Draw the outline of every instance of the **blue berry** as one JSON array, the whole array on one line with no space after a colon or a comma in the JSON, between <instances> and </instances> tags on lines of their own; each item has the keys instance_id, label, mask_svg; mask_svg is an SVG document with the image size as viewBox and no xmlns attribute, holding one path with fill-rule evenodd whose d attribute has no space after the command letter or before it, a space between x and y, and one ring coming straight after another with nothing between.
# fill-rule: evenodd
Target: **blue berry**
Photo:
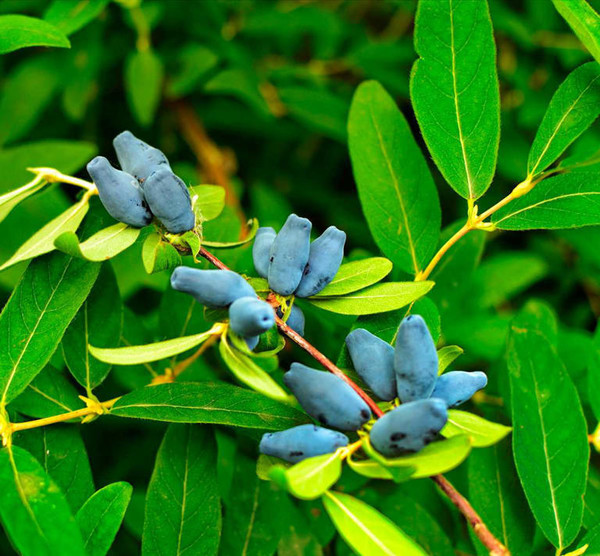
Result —
<instances>
[{"instance_id":1,"label":"blue berry","mask_svg":"<svg viewBox=\"0 0 600 556\"><path fill-rule=\"evenodd\" d=\"M313 369L299 363L293 363L290 369L283 377L283 381L293 393L304 410L323 425L343 430L356 430L371 418L371 412L368 406L350 386L342 379L332 374Z\"/></svg>"},{"instance_id":2,"label":"blue berry","mask_svg":"<svg viewBox=\"0 0 600 556\"><path fill-rule=\"evenodd\" d=\"M305 318L303 313L301 309L295 305L293 305L287 320L286 324L301 336L304 336L305 324Z\"/></svg>"},{"instance_id":3,"label":"blue berry","mask_svg":"<svg viewBox=\"0 0 600 556\"><path fill-rule=\"evenodd\" d=\"M403 404L386 414L375 422L370 432L370 442L376 450L386 456L393 457L417 452L436 438L438 433L446 424L448 416L445 402L439 399L432 398L424 400L418 400Z\"/></svg>"},{"instance_id":4,"label":"blue berry","mask_svg":"<svg viewBox=\"0 0 600 556\"><path fill-rule=\"evenodd\" d=\"M201 304L215 308L228 306L240 297L256 296L254 290L242 276L230 270L201 270L179 265L173 272L171 276L171 286L176 290L191 294Z\"/></svg>"},{"instance_id":5,"label":"blue berry","mask_svg":"<svg viewBox=\"0 0 600 556\"><path fill-rule=\"evenodd\" d=\"M143 182L149 177L151 173L160 168L166 168L170 170L170 166L166 157L160 150L153 147L141 140L137 138L129 131L124 131L114 138L113 143L117 156L120 165L123 170L135 177L138 181Z\"/></svg>"},{"instance_id":6,"label":"blue berry","mask_svg":"<svg viewBox=\"0 0 600 556\"><path fill-rule=\"evenodd\" d=\"M243 297L235 300L229 308L230 327L238 335L244 337L250 337L259 335L270 329L275 324L275 314L273 308L265 301L254 296L248 297Z\"/></svg>"},{"instance_id":7,"label":"blue berry","mask_svg":"<svg viewBox=\"0 0 600 556\"><path fill-rule=\"evenodd\" d=\"M309 220L291 214L274 240L270 252L270 261L268 273L268 282L272 290L282 295L290 295L295 291L299 284L309 257L311 224Z\"/></svg>"},{"instance_id":8,"label":"blue berry","mask_svg":"<svg viewBox=\"0 0 600 556\"><path fill-rule=\"evenodd\" d=\"M168 231L172 233L181 233L192 229L195 224L195 216L191 206L190 196L185 183L167 168L161 168L151 174L143 184L143 189L146 201L154 215L158 218Z\"/></svg>"},{"instance_id":9,"label":"blue berry","mask_svg":"<svg viewBox=\"0 0 600 556\"><path fill-rule=\"evenodd\" d=\"M364 329L355 329L346 338L346 343L355 370L377 396L383 400L390 401L396 397L396 380L394 368L394 349L391 345Z\"/></svg>"},{"instance_id":10,"label":"blue berry","mask_svg":"<svg viewBox=\"0 0 600 556\"><path fill-rule=\"evenodd\" d=\"M122 171L113 168L106 158L98 156L87 164L87 170L98 190L100 200L110 215L117 220L134 227L143 227L151 223L152 215L144 199L144 195L137 182L132 176Z\"/></svg>"},{"instance_id":11,"label":"blue berry","mask_svg":"<svg viewBox=\"0 0 600 556\"><path fill-rule=\"evenodd\" d=\"M260 337L258 336L251 336L253 337L248 337L244 338L244 339L249 350L253 351L258 344L260 339Z\"/></svg>"},{"instance_id":12,"label":"blue berry","mask_svg":"<svg viewBox=\"0 0 600 556\"><path fill-rule=\"evenodd\" d=\"M431 397L443 399L449 408L458 406L471 398L473 394L487 385L487 378L486 374L480 371L471 372L457 371L451 371L439 376L436 383Z\"/></svg>"},{"instance_id":13,"label":"blue berry","mask_svg":"<svg viewBox=\"0 0 600 556\"><path fill-rule=\"evenodd\" d=\"M395 351L395 366L398 396L403 403L415 400L428 398L432 393L438 374L438 357L434 342L423 318L418 315L410 315L402 320L397 336Z\"/></svg>"},{"instance_id":14,"label":"blue berry","mask_svg":"<svg viewBox=\"0 0 600 556\"><path fill-rule=\"evenodd\" d=\"M334 226L330 226L322 235L311 243L308 262L305 267L301 281L295 293L299 297L309 297L318 293L333 280L342 262L346 238L346 234L338 229Z\"/></svg>"},{"instance_id":15,"label":"blue berry","mask_svg":"<svg viewBox=\"0 0 600 556\"><path fill-rule=\"evenodd\" d=\"M258 229L255 237L252 252L254 265L257 272L261 277L266 278L268 277L270 250L277 233L270 227L262 227Z\"/></svg>"},{"instance_id":16,"label":"blue berry","mask_svg":"<svg viewBox=\"0 0 600 556\"><path fill-rule=\"evenodd\" d=\"M306 424L282 431L264 434L259 445L260 452L265 455L277 457L292 463L296 463L307 458L334 452L341 447L347 446L349 439L342 433L313 425Z\"/></svg>"}]
</instances>

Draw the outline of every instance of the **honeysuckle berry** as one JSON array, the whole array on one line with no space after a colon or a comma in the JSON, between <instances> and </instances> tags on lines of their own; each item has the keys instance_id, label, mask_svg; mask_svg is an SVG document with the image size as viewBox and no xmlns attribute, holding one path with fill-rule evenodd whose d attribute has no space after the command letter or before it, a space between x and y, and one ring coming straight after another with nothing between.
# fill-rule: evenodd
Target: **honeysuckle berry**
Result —
<instances>
[{"instance_id":1,"label":"honeysuckle berry","mask_svg":"<svg viewBox=\"0 0 600 556\"><path fill-rule=\"evenodd\" d=\"M304 410L322 425L342 430L357 430L371 418L371 412L368 406L363 400L344 380L330 373L319 371L298 363L293 363L289 371L284 374L283 380L285 384L293 393Z\"/></svg>"},{"instance_id":2,"label":"honeysuckle berry","mask_svg":"<svg viewBox=\"0 0 600 556\"><path fill-rule=\"evenodd\" d=\"M397 336L395 350L395 367L398 396L402 402L407 402L427 398L431 395L438 375L438 358L435 345L426 323L420 315L411 315L404 318L400 325Z\"/></svg>"},{"instance_id":3,"label":"honeysuckle berry","mask_svg":"<svg viewBox=\"0 0 600 556\"><path fill-rule=\"evenodd\" d=\"M258 229L255 237L252 252L254 265L257 272L261 277L266 278L268 277L268 273L270 261L270 249L277 234L272 227L262 227Z\"/></svg>"},{"instance_id":4,"label":"honeysuckle berry","mask_svg":"<svg viewBox=\"0 0 600 556\"><path fill-rule=\"evenodd\" d=\"M389 401L397 397L394 364L394 347L365 329L356 329L347 336L345 341L355 370L379 399Z\"/></svg>"},{"instance_id":5,"label":"honeysuckle berry","mask_svg":"<svg viewBox=\"0 0 600 556\"><path fill-rule=\"evenodd\" d=\"M105 157L97 156L87 164L87 171L97 187L100 199L109 214L116 220L137 228L143 227L151 223L152 215L145 201L143 193L134 177L127 173L114 168Z\"/></svg>"},{"instance_id":6,"label":"honeysuckle berry","mask_svg":"<svg viewBox=\"0 0 600 556\"><path fill-rule=\"evenodd\" d=\"M209 307L217 308L222 307L227 307L237 299L244 297L255 296L254 289L241 275L229 270L206 270L196 269L184 266L178 266L171 275L171 285L175 290L187 293L195 297L198 302Z\"/></svg>"},{"instance_id":7,"label":"honeysuckle berry","mask_svg":"<svg viewBox=\"0 0 600 556\"><path fill-rule=\"evenodd\" d=\"M436 438L439 432L445 425L448 417L446 404L443 400L434 398L423 400L417 400L403 404L384 415L375 422L370 432L370 442L377 451L388 457L394 457L417 452Z\"/></svg>"},{"instance_id":8,"label":"honeysuckle berry","mask_svg":"<svg viewBox=\"0 0 600 556\"><path fill-rule=\"evenodd\" d=\"M230 305L229 310L230 328L237 334L243 337L251 337L260 335L270 329L275 324L275 313L273 308L265 301L254 296L250 297L243 297L236 300Z\"/></svg>"},{"instance_id":9,"label":"honeysuckle berry","mask_svg":"<svg viewBox=\"0 0 600 556\"><path fill-rule=\"evenodd\" d=\"M480 371L469 372L461 371L450 371L439 376L431 396L437 398L444 400L449 408L456 407L470 399L474 393L483 388L487 385L487 377L485 373Z\"/></svg>"},{"instance_id":10,"label":"honeysuckle berry","mask_svg":"<svg viewBox=\"0 0 600 556\"><path fill-rule=\"evenodd\" d=\"M270 288L281 295L290 295L295 291L299 284L309 258L311 223L308 219L299 217L292 213L287 219L284 225L273 241L270 252L270 260L268 272L268 280Z\"/></svg>"},{"instance_id":11,"label":"honeysuckle berry","mask_svg":"<svg viewBox=\"0 0 600 556\"><path fill-rule=\"evenodd\" d=\"M283 431L263 434L258 450L263 454L280 458L292 463L296 463L307 458L334 452L339 448L347 445L349 441L347 436L342 433L310 424L297 426Z\"/></svg>"},{"instance_id":12,"label":"honeysuckle berry","mask_svg":"<svg viewBox=\"0 0 600 556\"><path fill-rule=\"evenodd\" d=\"M299 285L294 294L299 297L308 297L317 294L331 282L338 271L343 259L346 234L334 226L331 226L325 230L321 236L314 240L310 246L309 257L306 265Z\"/></svg>"},{"instance_id":13,"label":"honeysuckle berry","mask_svg":"<svg viewBox=\"0 0 600 556\"><path fill-rule=\"evenodd\" d=\"M171 170L166 156L158 149L149 145L136 137L129 131L124 131L114 138L113 145L117 155L118 160L122 170L132 175L140 182L144 182L152 173L160 168L166 168Z\"/></svg>"}]
</instances>

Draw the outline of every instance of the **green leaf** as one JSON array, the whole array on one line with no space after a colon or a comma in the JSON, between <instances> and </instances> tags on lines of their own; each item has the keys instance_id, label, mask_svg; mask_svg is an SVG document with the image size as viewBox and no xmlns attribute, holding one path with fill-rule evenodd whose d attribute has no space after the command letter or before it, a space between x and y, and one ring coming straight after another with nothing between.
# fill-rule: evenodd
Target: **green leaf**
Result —
<instances>
[{"instance_id":1,"label":"green leaf","mask_svg":"<svg viewBox=\"0 0 600 556\"><path fill-rule=\"evenodd\" d=\"M35 457L52 479L58 486L68 502L73 513L77 512L87 499L94 491L94 484L90 464L84 443L81 437L80 429L72 424L37 428L18 435L14 439L16 444L25 449Z\"/></svg>"},{"instance_id":2,"label":"green leaf","mask_svg":"<svg viewBox=\"0 0 600 556\"><path fill-rule=\"evenodd\" d=\"M600 63L600 17L594 9L590 6L586 0L552 0L556 9L568 23L577 36L592 55L596 61Z\"/></svg>"},{"instance_id":3,"label":"green leaf","mask_svg":"<svg viewBox=\"0 0 600 556\"><path fill-rule=\"evenodd\" d=\"M583 539L578 543L579 547L583 547L587 545L587 551L580 553L589 556L597 556L600 552L600 524L598 524L587 532Z\"/></svg>"},{"instance_id":4,"label":"green leaf","mask_svg":"<svg viewBox=\"0 0 600 556\"><path fill-rule=\"evenodd\" d=\"M46 183L37 179L35 179L24 186L0 196L0 222L6 217L15 206L44 187Z\"/></svg>"},{"instance_id":5,"label":"green leaf","mask_svg":"<svg viewBox=\"0 0 600 556\"><path fill-rule=\"evenodd\" d=\"M92 357L89 349L90 345L101 347L113 345L119 342L121 335L123 316L123 307L115 274L110 265L103 265L97 280L88 297L67 329L62 341L62 350L65 361L71 373L82 386L86 388L88 394L104 380L110 371L110 365Z\"/></svg>"},{"instance_id":6,"label":"green leaf","mask_svg":"<svg viewBox=\"0 0 600 556\"><path fill-rule=\"evenodd\" d=\"M596 418L600 421L600 322L599 320L594 337L591 355L588 366L588 393L591 407Z\"/></svg>"},{"instance_id":7,"label":"green leaf","mask_svg":"<svg viewBox=\"0 0 600 556\"><path fill-rule=\"evenodd\" d=\"M168 95L176 98L181 97L194 92L200 81L204 77L216 66L219 61L217 55L203 45L196 44L192 43L179 48L176 53L178 65L178 71L169 75L169 80L167 84Z\"/></svg>"},{"instance_id":8,"label":"green leaf","mask_svg":"<svg viewBox=\"0 0 600 556\"><path fill-rule=\"evenodd\" d=\"M489 421L475 414L450 408L448 412L448 421L441 434L447 438L451 438L457 435L466 435L470 438L471 442L474 447L488 447L498 442L512 431L511 427Z\"/></svg>"},{"instance_id":9,"label":"green leaf","mask_svg":"<svg viewBox=\"0 0 600 556\"><path fill-rule=\"evenodd\" d=\"M317 456L306 459L292 466L287 468L277 465L269 471L270 476L281 474L280 475L283 482L291 493L298 498L308 500L317 498L325 493L329 488L335 484L341 475L342 469L342 463L338 452Z\"/></svg>"},{"instance_id":10,"label":"green leaf","mask_svg":"<svg viewBox=\"0 0 600 556\"><path fill-rule=\"evenodd\" d=\"M170 244L161 240L159 234L154 232L148 235L143 243L142 252L142 258L145 270L149 274L157 273L166 270L172 269L181 264L181 257L175 248Z\"/></svg>"},{"instance_id":11,"label":"green leaf","mask_svg":"<svg viewBox=\"0 0 600 556\"><path fill-rule=\"evenodd\" d=\"M233 248L247 244L253 240L259 228L259 222L256 218L249 220L247 224L248 226L247 232L244 238L240 240L224 242L215 241L211 241L203 239L201 244L208 247L223 248Z\"/></svg>"},{"instance_id":12,"label":"green leaf","mask_svg":"<svg viewBox=\"0 0 600 556\"><path fill-rule=\"evenodd\" d=\"M204 88L205 92L220 95L230 95L238 99L243 102L262 116L272 117L269 107L260 91L258 81L255 73L245 68L228 68L221 71L207 82Z\"/></svg>"},{"instance_id":13,"label":"green leaf","mask_svg":"<svg viewBox=\"0 0 600 556\"><path fill-rule=\"evenodd\" d=\"M164 70L162 62L151 49L141 50L136 50L128 56L125 66L125 86L130 107L135 118L142 126L147 127L152 123L157 108L160 101Z\"/></svg>"},{"instance_id":14,"label":"green leaf","mask_svg":"<svg viewBox=\"0 0 600 556\"><path fill-rule=\"evenodd\" d=\"M349 495L338 492L326 492L323 498L323 502L326 510L340 534L352 549L359 554L372 556L402 554L403 556L420 555L427 554L419 546L391 521L372 507L361 501Z\"/></svg>"},{"instance_id":15,"label":"green leaf","mask_svg":"<svg viewBox=\"0 0 600 556\"><path fill-rule=\"evenodd\" d=\"M55 249L54 244L54 240L61 234L68 231L74 232L79 226L88 210L89 206L87 200L78 203L73 205L68 209L45 225L29 239L5 262L0 267L1 271L17 263L46 254Z\"/></svg>"},{"instance_id":16,"label":"green leaf","mask_svg":"<svg viewBox=\"0 0 600 556\"><path fill-rule=\"evenodd\" d=\"M532 517L526 506L526 500L517 476L513 461L509 442L502 442L487 449L475 450L469 457L468 475L469 479L469 499L490 530L512 554L531 554L535 525Z\"/></svg>"},{"instance_id":17,"label":"green leaf","mask_svg":"<svg viewBox=\"0 0 600 556\"><path fill-rule=\"evenodd\" d=\"M89 348L91 354L97 359L106 363L117 365L132 365L157 361L185 352L199 345L205 341L216 332L216 326L207 331L193 335L181 337L150 344L135 346L129 346L118 348L100 348L90 345Z\"/></svg>"},{"instance_id":18,"label":"green leaf","mask_svg":"<svg viewBox=\"0 0 600 556\"><path fill-rule=\"evenodd\" d=\"M347 315L365 315L390 311L403 307L425 295L433 287L434 283L429 281L419 281L415 282L393 282L378 284L344 296L316 297L306 299L312 304L324 310Z\"/></svg>"},{"instance_id":19,"label":"green leaf","mask_svg":"<svg viewBox=\"0 0 600 556\"><path fill-rule=\"evenodd\" d=\"M499 90L496 68L496 55L492 27L487 4L484 0L473 2L460 2L456 0L422 0L419 4L415 24L415 49L420 57L413 67L410 86L413 105L421 131L434 160L444 177L455 191L464 198L475 200L486 192L494 175L500 134L500 113Z\"/></svg>"},{"instance_id":20,"label":"green leaf","mask_svg":"<svg viewBox=\"0 0 600 556\"><path fill-rule=\"evenodd\" d=\"M374 239L381 250L392 262L404 271L415 274L420 271L434 252L439 236L441 217L439 201L436 188L424 158L415 141L404 117L393 100L378 82L369 81L359 85L352 102L348 124L350 154L362 209Z\"/></svg>"},{"instance_id":21,"label":"green leaf","mask_svg":"<svg viewBox=\"0 0 600 556\"><path fill-rule=\"evenodd\" d=\"M85 503L77 513L76 518L84 543L86 554L90 556L105 556L108 552L120 527L126 512L133 490L131 485L125 482L118 482L110 484L94 493Z\"/></svg>"},{"instance_id":22,"label":"green leaf","mask_svg":"<svg viewBox=\"0 0 600 556\"><path fill-rule=\"evenodd\" d=\"M123 223L119 223L102 230L96 233L80 244L79 239L74 232L67 232L63 233L54 240L54 246L58 249L70 255L93 261L102 261L110 259L114 257L135 243L140 234L141 229L128 226Z\"/></svg>"},{"instance_id":23,"label":"green leaf","mask_svg":"<svg viewBox=\"0 0 600 556\"><path fill-rule=\"evenodd\" d=\"M508 363L510 380L513 429L513 448L517 470L528 501L538 524L549 541L559 549L569 546L579 532L583 514L583 496L585 492L589 451L586 424L577 392L546 332L553 327L547 315L533 315L527 306L512 323L508 346Z\"/></svg>"},{"instance_id":24,"label":"green leaf","mask_svg":"<svg viewBox=\"0 0 600 556\"><path fill-rule=\"evenodd\" d=\"M43 20L23 15L2 15L0 18L0 54L8 53L25 47L44 46L66 48L70 48L70 43L67 37L58 29L53 25Z\"/></svg>"},{"instance_id":25,"label":"green leaf","mask_svg":"<svg viewBox=\"0 0 600 556\"><path fill-rule=\"evenodd\" d=\"M83 402L79 399L77 391L61 371L49 364L42 370L20 395L11 402L10 407L15 409L21 414L36 418L43 418L80 409L84 406Z\"/></svg>"},{"instance_id":26,"label":"green leaf","mask_svg":"<svg viewBox=\"0 0 600 556\"><path fill-rule=\"evenodd\" d=\"M348 294L376 283L389 274L393 267L392 262L385 258L381 257L372 257L342 264L334 278L325 288L318 293L315 297L323 297L343 295Z\"/></svg>"},{"instance_id":27,"label":"green leaf","mask_svg":"<svg viewBox=\"0 0 600 556\"><path fill-rule=\"evenodd\" d=\"M596 62L590 62L579 67L569 74L553 96L537 132L529 154L527 168L528 176L531 177L543 171L559 157L571 143L577 139L594 121L600 113L600 68Z\"/></svg>"},{"instance_id":28,"label":"green leaf","mask_svg":"<svg viewBox=\"0 0 600 556\"><path fill-rule=\"evenodd\" d=\"M86 298L96 279L100 269L99 265L71 258L63 254L54 253L35 260L30 264L0 315L0 337L5 339L0 349L0 404L9 402L24 390L46 364L54 352L65 330Z\"/></svg>"},{"instance_id":29,"label":"green leaf","mask_svg":"<svg viewBox=\"0 0 600 556\"><path fill-rule=\"evenodd\" d=\"M555 176L541 182L529 193L522 197L515 200L496 212L492 218L493 222L499 229L510 230L550 229L573 228L600 224L600 213L597 209L600 197L600 174L581 172Z\"/></svg>"},{"instance_id":30,"label":"green leaf","mask_svg":"<svg viewBox=\"0 0 600 556\"><path fill-rule=\"evenodd\" d=\"M208 185L198 185L189 188L192 198L197 195L197 199L194 205L194 209L197 215L197 221L209 221L218 217L221 213L225 205L225 190L222 186Z\"/></svg>"},{"instance_id":31,"label":"green leaf","mask_svg":"<svg viewBox=\"0 0 600 556\"><path fill-rule=\"evenodd\" d=\"M442 348L438 351L438 374L442 374L449 366L454 360L464 353L464 350L458 346L454 345L450 345Z\"/></svg>"},{"instance_id":32,"label":"green leaf","mask_svg":"<svg viewBox=\"0 0 600 556\"><path fill-rule=\"evenodd\" d=\"M267 430L280 430L307 422L304 414L290 406L268 398L258 393L222 383L172 383L146 387L128 394L119 399L113 407L111 413L116 416L182 423L209 423Z\"/></svg>"},{"instance_id":33,"label":"green leaf","mask_svg":"<svg viewBox=\"0 0 600 556\"><path fill-rule=\"evenodd\" d=\"M190 425L170 425L159 448L153 473L149 485L146 500L144 528L142 540L142 554L216 554L221 534L221 509L216 474L216 445L210 428Z\"/></svg>"},{"instance_id":34,"label":"green leaf","mask_svg":"<svg viewBox=\"0 0 600 556\"><path fill-rule=\"evenodd\" d=\"M64 497L57 486L31 454L21 448L15 446L0 450L0 515L4 528L16 549L24 556L84 556L85 552L79 529Z\"/></svg>"},{"instance_id":35,"label":"green leaf","mask_svg":"<svg viewBox=\"0 0 600 556\"><path fill-rule=\"evenodd\" d=\"M44 15L44 20L54 25L67 36L79 30L96 18L105 8L110 0L78 0L76 3L71 0L53 0Z\"/></svg>"},{"instance_id":36,"label":"green leaf","mask_svg":"<svg viewBox=\"0 0 600 556\"><path fill-rule=\"evenodd\" d=\"M226 334L221 339L219 346L219 351L225 363L237 379L254 390L270 398L283 402L290 403L294 398L287 393L270 375L256 364L252 359L230 344Z\"/></svg>"}]
</instances>

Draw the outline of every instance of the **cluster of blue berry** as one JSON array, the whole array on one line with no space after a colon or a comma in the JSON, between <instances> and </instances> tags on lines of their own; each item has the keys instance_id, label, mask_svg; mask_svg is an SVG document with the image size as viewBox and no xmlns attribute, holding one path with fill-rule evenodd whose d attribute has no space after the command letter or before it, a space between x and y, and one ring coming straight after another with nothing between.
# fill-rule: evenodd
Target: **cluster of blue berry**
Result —
<instances>
[{"instance_id":1,"label":"cluster of blue berry","mask_svg":"<svg viewBox=\"0 0 600 556\"><path fill-rule=\"evenodd\" d=\"M387 456L397 456L417 452L436 438L448 420L447 408L459 406L487 384L486 373L454 371L438 376L438 357L434 342L424 320L418 315L410 315L401 322L398 332L395 349L389 344L364 329L356 329L347 336L346 342L355 370L380 400L391 401L398 397L402 404L384 415L374 423L370 431L370 442L376 450ZM334 375L307 367L295 362L284 376L284 381L307 413L321 424L345 431L357 430L371 419L371 411L363 399L342 379ZM344 434L314 425L303 425L284 431L265 434L260 443L260 452L293 462L334 451L350 442Z\"/></svg>"},{"instance_id":2,"label":"cluster of blue berry","mask_svg":"<svg viewBox=\"0 0 600 556\"><path fill-rule=\"evenodd\" d=\"M195 224L195 218L188 189L184 182L172 172L168 160L161 151L136 138L130 131L124 131L114 138L113 144L122 170L115 169L105 157L98 156L88 163L87 169L98 190L99 196L104 206L111 216L117 220L133 227L143 227L150 224L154 215L170 233L181 233L193 229Z\"/></svg>"}]
</instances>

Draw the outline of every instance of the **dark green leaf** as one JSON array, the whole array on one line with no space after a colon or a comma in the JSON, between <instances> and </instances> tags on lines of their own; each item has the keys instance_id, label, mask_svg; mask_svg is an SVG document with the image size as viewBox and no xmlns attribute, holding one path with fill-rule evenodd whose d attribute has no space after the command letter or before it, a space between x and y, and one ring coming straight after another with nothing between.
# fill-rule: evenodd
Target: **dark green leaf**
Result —
<instances>
[{"instance_id":1,"label":"dark green leaf","mask_svg":"<svg viewBox=\"0 0 600 556\"><path fill-rule=\"evenodd\" d=\"M78 0L76 3L71 0L53 0L52 4L49 6L44 15L44 20L54 25L64 33L69 35L77 31L86 25L100 14L109 2L109 0Z\"/></svg>"},{"instance_id":2,"label":"dark green leaf","mask_svg":"<svg viewBox=\"0 0 600 556\"><path fill-rule=\"evenodd\" d=\"M160 59L150 48L142 51L137 50L130 54L126 62L125 75L125 84L129 103L135 119L142 125L146 127L150 125L153 119L160 100L164 69Z\"/></svg>"}]
</instances>

